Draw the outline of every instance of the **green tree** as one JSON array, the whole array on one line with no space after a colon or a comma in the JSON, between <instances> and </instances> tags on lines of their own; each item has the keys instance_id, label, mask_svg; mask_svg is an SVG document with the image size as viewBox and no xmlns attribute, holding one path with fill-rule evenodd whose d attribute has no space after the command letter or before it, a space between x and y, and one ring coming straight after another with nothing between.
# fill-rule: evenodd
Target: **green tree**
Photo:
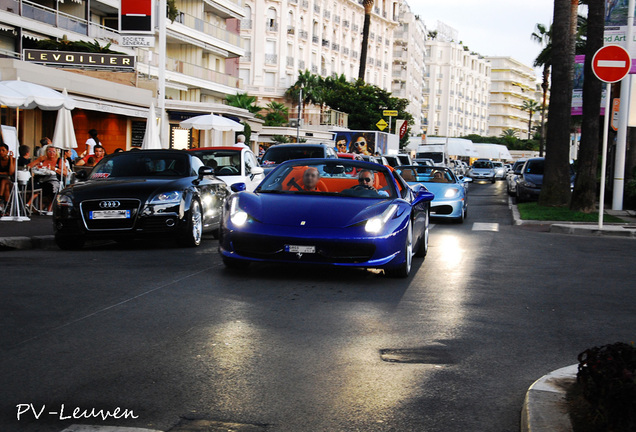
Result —
<instances>
[{"instance_id":1,"label":"green tree","mask_svg":"<svg viewBox=\"0 0 636 432\"><path fill-rule=\"evenodd\" d=\"M92 42L82 41L68 41L66 34L59 40L51 40L53 39L37 41L36 46L38 49L76 52L98 53L119 54L124 54L121 52L110 50L111 43L101 46L96 39Z\"/></svg>"},{"instance_id":2,"label":"green tree","mask_svg":"<svg viewBox=\"0 0 636 432\"><path fill-rule=\"evenodd\" d=\"M583 93L583 116L581 128L581 139L579 148L577 174L570 204L571 210L586 212L592 212L596 210L597 171L599 150L600 121L599 108L601 103L603 84L592 72L592 59L597 50L603 46L604 19L604 3L599 1L591 0L586 2L588 6L588 14L585 29L585 55Z\"/></svg>"},{"instance_id":3,"label":"green tree","mask_svg":"<svg viewBox=\"0 0 636 432\"><path fill-rule=\"evenodd\" d=\"M288 100L294 105L294 104L298 105L302 90L302 105L321 103L322 99L321 94L323 90L321 86L322 80L318 75L312 74L308 69L303 72L299 72L298 80L290 87L286 90L285 95ZM300 118L304 117L302 108L300 114Z\"/></svg>"},{"instance_id":4,"label":"green tree","mask_svg":"<svg viewBox=\"0 0 636 432\"><path fill-rule=\"evenodd\" d=\"M230 95L226 95L226 101L228 105L248 110L251 114L258 114L263 108L257 105L257 98L254 96L250 96L246 93L238 93L240 94Z\"/></svg>"},{"instance_id":5,"label":"green tree","mask_svg":"<svg viewBox=\"0 0 636 432\"><path fill-rule=\"evenodd\" d=\"M288 123L288 108L284 104L272 101L266 107L266 111L265 115L257 114L257 117L264 119L264 126L282 126Z\"/></svg>"},{"instance_id":6,"label":"green tree","mask_svg":"<svg viewBox=\"0 0 636 432\"><path fill-rule=\"evenodd\" d=\"M535 112L536 112L542 107L539 103L533 100L524 100L521 109L524 111L528 112L529 116L528 123L528 139L531 139L532 129L532 118Z\"/></svg>"},{"instance_id":7,"label":"green tree","mask_svg":"<svg viewBox=\"0 0 636 432\"><path fill-rule=\"evenodd\" d=\"M569 204L570 198L570 186L569 149L572 87L575 39L572 31L571 22L572 11L574 4L578 5L578 0L555 0L551 38L552 46L551 58L560 60L552 63L552 74L550 103L546 141L546 157L544 175L544 180L539 198L539 205L548 206L564 206Z\"/></svg>"}]
</instances>

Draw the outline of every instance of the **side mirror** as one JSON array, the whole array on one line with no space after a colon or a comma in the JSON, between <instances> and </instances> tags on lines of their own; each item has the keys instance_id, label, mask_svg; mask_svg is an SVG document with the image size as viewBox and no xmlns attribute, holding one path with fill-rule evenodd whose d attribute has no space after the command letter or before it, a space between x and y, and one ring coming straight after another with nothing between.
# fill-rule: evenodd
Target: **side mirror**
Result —
<instances>
[{"instance_id":1,"label":"side mirror","mask_svg":"<svg viewBox=\"0 0 636 432\"><path fill-rule=\"evenodd\" d=\"M214 175L214 169L211 167L205 166L201 166L198 171L198 175L199 179L203 178L205 176Z\"/></svg>"},{"instance_id":2,"label":"side mirror","mask_svg":"<svg viewBox=\"0 0 636 432\"><path fill-rule=\"evenodd\" d=\"M259 175L264 173L264 169L261 167L255 167L251 168L251 175L254 176Z\"/></svg>"},{"instance_id":3,"label":"side mirror","mask_svg":"<svg viewBox=\"0 0 636 432\"><path fill-rule=\"evenodd\" d=\"M466 176L462 178L463 182L468 183L474 182L472 181L474 180L470 177Z\"/></svg>"},{"instance_id":4,"label":"side mirror","mask_svg":"<svg viewBox=\"0 0 636 432\"><path fill-rule=\"evenodd\" d=\"M515 168L514 173L516 175L521 175L522 173L522 167L520 167L516 169Z\"/></svg>"},{"instance_id":5,"label":"side mirror","mask_svg":"<svg viewBox=\"0 0 636 432\"><path fill-rule=\"evenodd\" d=\"M246 184L241 182L239 183L235 183L230 186L230 189L234 192L238 192L245 191L246 189Z\"/></svg>"},{"instance_id":6,"label":"side mirror","mask_svg":"<svg viewBox=\"0 0 636 432\"><path fill-rule=\"evenodd\" d=\"M429 191L425 187L421 187L417 192L416 196L412 205L414 206L422 202L431 201L435 198L434 194Z\"/></svg>"},{"instance_id":7,"label":"side mirror","mask_svg":"<svg viewBox=\"0 0 636 432\"><path fill-rule=\"evenodd\" d=\"M75 179L79 181L83 181L87 180L88 176L88 171L83 169L79 170L75 173Z\"/></svg>"}]
</instances>

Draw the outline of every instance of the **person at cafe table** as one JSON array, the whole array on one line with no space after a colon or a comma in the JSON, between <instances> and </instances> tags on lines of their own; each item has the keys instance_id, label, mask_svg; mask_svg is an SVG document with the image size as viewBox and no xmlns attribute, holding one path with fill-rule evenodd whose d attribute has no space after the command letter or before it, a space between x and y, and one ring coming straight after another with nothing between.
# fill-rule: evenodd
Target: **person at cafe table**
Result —
<instances>
[{"instance_id":1,"label":"person at cafe table","mask_svg":"<svg viewBox=\"0 0 636 432\"><path fill-rule=\"evenodd\" d=\"M92 157L94 158L94 165L96 165L105 155L106 154L104 148L100 145L98 144L94 146L94 154L88 154L86 155L75 163L76 166L83 166L87 165L89 158Z\"/></svg>"},{"instance_id":2,"label":"person at cafe table","mask_svg":"<svg viewBox=\"0 0 636 432\"><path fill-rule=\"evenodd\" d=\"M46 154L37 158L26 166L29 168L33 168L34 180L41 186L43 194L43 203L45 208L49 208L55 195L60 189L60 176L68 176L69 172L68 165L62 163L62 159L58 157L56 148L50 146L46 148Z\"/></svg>"}]
</instances>

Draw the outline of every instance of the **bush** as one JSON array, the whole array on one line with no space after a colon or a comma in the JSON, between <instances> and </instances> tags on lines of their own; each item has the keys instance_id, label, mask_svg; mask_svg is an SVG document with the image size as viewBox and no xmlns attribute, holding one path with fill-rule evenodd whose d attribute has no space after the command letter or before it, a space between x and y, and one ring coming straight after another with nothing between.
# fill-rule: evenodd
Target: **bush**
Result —
<instances>
[{"instance_id":1,"label":"bush","mask_svg":"<svg viewBox=\"0 0 636 432\"><path fill-rule=\"evenodd\" d=\"M618 342L614 344L591 348L579 354L578 359L579 363L578 367L577 382L581 387L583 396L588 403L591 410L589 418L595 423L595 430L612 431L619 432L636 431L636 348L632 345Z\"/></svg>"}]
</instances>

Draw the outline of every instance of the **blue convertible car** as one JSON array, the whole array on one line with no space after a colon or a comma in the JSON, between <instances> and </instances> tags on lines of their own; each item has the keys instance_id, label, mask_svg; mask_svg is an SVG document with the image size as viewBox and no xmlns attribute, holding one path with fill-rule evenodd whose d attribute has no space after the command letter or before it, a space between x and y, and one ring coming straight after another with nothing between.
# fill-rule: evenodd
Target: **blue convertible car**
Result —
<instances>
[{"instance_id":1,"label":"blue convertible car","mask_svg":"<svg viewBox=\"0 0 636 432\"><path fill-rule=\"evenodd\" d=\"M467 216L468 206L466 190L467 186L466 182L473 181L469 177L461 178L456 177L454 173L449 168L418 165L419 166L400 166L395 168L407 183L413 187L418 184L423 184L431 192L436 195L431 204L431 217L450 218L457 222L462 223Z\"/></svg>"},{"instance_id":2,"label":"blue convertible car","mask_svg":"<svg viewBox=\"0 0 636 432\"><path fill-rule=\"evenodd\" d=\"M241 191L232 195L224 205L220 237L219 249L226 267L240 267L252 262L274 262L320 264L369 268L383 268L390 276L407 277L411 271L413 255L421 257L426 256L428 244L429 207L434 195L420 185L410 188L399 175L393 173L388 167L373 163L344 159L303 159L285 162L272 171L253 192ZM243 188L241 183L232 185L234 192Z\"/></svg>"}]
</instances>

